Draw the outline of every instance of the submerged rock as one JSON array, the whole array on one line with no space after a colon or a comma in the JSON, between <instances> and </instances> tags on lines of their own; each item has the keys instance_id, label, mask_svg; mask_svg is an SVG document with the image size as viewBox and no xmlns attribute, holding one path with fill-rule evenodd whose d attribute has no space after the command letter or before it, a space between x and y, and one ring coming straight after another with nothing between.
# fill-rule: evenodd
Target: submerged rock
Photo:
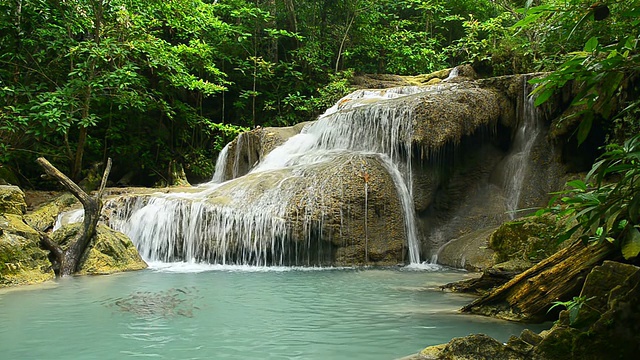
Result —
<instances>
[{"instance_id":1,"label":"submerged rock","mask_svg":"<svg viewBox=\"0 0 640 360\"><path fill-rule=\"evenodd\" d=\"M33 229L24 223L20 215L10 214L0 214L0 287L41 283L54 278L54 274L47 256L48 252L39 248L39 234Z\"/></svg>"}]
</instances>

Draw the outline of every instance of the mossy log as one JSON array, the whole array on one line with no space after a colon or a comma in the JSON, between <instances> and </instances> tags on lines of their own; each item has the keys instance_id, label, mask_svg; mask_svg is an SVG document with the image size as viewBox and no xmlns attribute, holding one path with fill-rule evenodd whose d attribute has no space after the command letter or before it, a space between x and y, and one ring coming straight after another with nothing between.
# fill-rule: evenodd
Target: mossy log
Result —
<instances>
[{"instance_id":1,"label":"mossy log","mask_svg":"<svg viewBox=\"0 0 640 360\"><path fill-rule=\"evenodd\" d=\"M581 241L576 242L537 264L531 268L516 276L508 282L474 301L460 310L466 312L496 317L502 319L529 322L545 321L548 316L547 312L554 301L566 301L578 295L586 277L593 267L600 264L612 254L613 246L607 243L592 245L584 245Z\"/></svg>"},{"instance_id":2,"label":"mossy log","mask_svg":"<svg viewBox=\"0 0 640 360\"><path fill-rule=\"evenodd\" d=\"M77 238L72 241L64 250L60 245L49 239L46 234L41 233L41 245L50 251L53 258L54 270L58 276L64 276L73 274L79 270L80 259L89 246L91 239L95 234L102 207L102 203L101 199L111 167L111 159L109 158L103 175L101 185L95 197L90 196L68 177L61 172L45 159L41 157L36 160L39 165L42 166L46 173L56 179L82 203L84 210L84 216L83 227Z\"/></svg>"}]
</instances>

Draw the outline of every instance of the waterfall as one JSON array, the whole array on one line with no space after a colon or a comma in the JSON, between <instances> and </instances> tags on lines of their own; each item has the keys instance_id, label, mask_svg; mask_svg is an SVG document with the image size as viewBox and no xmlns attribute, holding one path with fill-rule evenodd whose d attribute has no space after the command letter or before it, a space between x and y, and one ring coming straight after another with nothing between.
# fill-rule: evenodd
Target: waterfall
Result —
<instances>
[{"instance_id":1,"label":"waterfall","mask_svg":"<svg viewBox=\"0 0 640 360\"><path fill-rule=\"evenodd\" d=\"M220 152L213 181L195 188L190 192L123 197L106 203L105 207L109 212L109 224L130 236L146 260L166 262L184 261L226 264L271 265L316 265L331 264L331 241L319 241L318 237L332 236L324 230L326 200L323 193L332 183L318 174L320 170L334 167L338 169L374 158L383 166L394 183L404 220L404 230L410 263L420 263L411 178L412 130L413 110L423 97L413 95L428 92L437 92L452 86L442 85L427 87L410 86L383 90L358 90L343 98L310 125L265 156L248 174L222 183L228 160L235 157L233 168L234 177L239 174L240 148L252 144L242 133L235 142L236 152L232 154L228 145ZM363 169L363 179L365 226L368 213L369 191L368 176ZM288 242L295 222L300 222L304 241ZM364 252L368 260L370 238L366 235ZM304 184L304 194L296 193L295 188ZM291 209L299 209L295 216L291 217Z\"/></svg>"},{"instance_id":2,"label":"waterfall","mask_svg":"<svg viewBox=\"0 0 640 360\"><path fill-rule=\"evenodd\" d=\"M213 177L211 181L213 183L219 183L224 182L226 165L228 160L229 147L229 143L224 146L224 147L220 152L215 165L215 171Z\"/></svg>"},{"instance_id":3,"label":"waterfall","mask_svg":"<svg viewBox=\"0 0 640 360\"><path fill-rule=\"evenodd\" d=\"M529 95L530 91L526 83L526 78L524 78L525 83L523 86L523 100L520 106L518 120L518 124L514 138L512 148L506 159L504 167L504 173L506 197L506 204L509 216L513 220L516 216L518 211L518 207L530 158L531 151L536 140L542 129L537 109L534 104L535 98Z\"/></svg>"}]
</instances>

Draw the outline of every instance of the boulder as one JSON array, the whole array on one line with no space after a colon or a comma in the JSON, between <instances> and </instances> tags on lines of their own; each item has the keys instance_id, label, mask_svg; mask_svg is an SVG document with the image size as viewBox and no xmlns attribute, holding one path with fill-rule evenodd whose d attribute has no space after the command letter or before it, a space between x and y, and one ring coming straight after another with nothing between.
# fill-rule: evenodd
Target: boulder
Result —
<instances>
[{"instance_id":1,"label":"boulder","mask_svg":"<svg viewBox=\"0 0 640 360\"><path fill-rule=\"evenodd\" d=\"M85 253L80 262L80 268L77 275L91 275L108 274L127 271L133 271L147 268L147 264L143 261L135 247L131 241L127 236L104 225L99 225L96 229L96 235L92 241L93 245L89 251ZM63 226L51 235L52 240L64 246L79 233L82 224L78 223Z\"/></svg>"},{"instance_id":2,"label":"boulder","mask_svg":"<svg viewBox=\"0 0 640 360\"><path fill-rule=\"evenodd\" d=\"M495 231L495 228L487 228L474 231L462 236L447 243L439 250L436 263L451 267L465 269L469 271L482 271L495 265L494 255L494 251L488 248L487 238L491 233Z\"/></svg>"},{"instance_id":3,"label":"boulder","mask_svg":"<svg viewBox=\"0 0 640 360\"><path fill-rule=\"evenodd\" d=\"M475 334L464 337L453 339L447 344L428 347L421 351L416 359L431 360L523 360L527 359L532 346L525 342L514 339L510 339L509 343L505 345L486 335L482 334Z\"/></svg>"},{"instance_id":4,"label":"boulder","mask_svg":"<svg viewBox=\"0 0 640 360\"><path fill-rule=\"evenodd\" d=\"M0 214L6 214L23 215L26 211L27 207L24 194L20 188L16 186L6 185L0 185Z\"/></svg>"},{"instance_id":5,"label":"boulder","mask_svg":"<svg viewBox=\"0 0 640 360\"><path fill-rule=\"evenodd\" d=\"M581 302L571 310L562 311L552 328L537 334L529 330L523 330L519 337L512 336L506 344L502 344L482 334L453 339L449 343L428 347L418 354L404 358L415 360L489 359L532 360L561 360L584 359L590 360L609 359L634 359L640 351L640 267L607 260L600 266L595 266L587 276L579 296Z\"/></svg>"},{"instance_id":6,"label":"boulder","mask_svg":"<svg viewBox=\"0 0 640 360\"><path fill-rule=\"evenodd\" d=\"M505 223L499 227L490 235L488 243L489 248L495 251L495 263L501 263L512 260L518 260L531 263L529 267L556 252L559 247L556 237L558 230L564 223L559 223L560 219L551 214L545 214L542 216L533 216Z\"/></svg>"},{"instance_id":7,"label":"boulder","mask_svg":"<svg viewBox=\"0 0 640 360\"><path fill-rule=\"evenodd\" d=\"M282 216L286 223L286 235L289 247L303 251L294 255L306 259L309 255L313 264L336 265L360 265L364 264L393 265L404 263L406 258L405 229L402 205L393 179L379 155L341 154L330 160L301 169L290 168L273 171L253 173L224 184L209 195L209 203L222 205L247 214L257 211L270 212L277 218ZM275 208L270 204L280 202ZM236 194L243 194L240 199Z\"/></svg>"},{"instance_id":8,"label":"boulder","mask_svg":"<svg viewBox=\"0 0 640 360\"><path fill-rule=\"evenodd\" d=\"M54 273L48 258L48 252L39 248L39 243L40 239L38 233L23 222L21 215L9 214L0 214L0 288L8 286L32 284L40 283L54 278Z\"/></svg>"},{"instance_id":9,"label":"boulder","mask_svg":"<svg viewBox=\"0 0 640 360\"><path fill-rule=\"evenodd\" d=\"M538 359L634 359L640 351L640 267L606 260L601 266L595 267L587 277L580 295L585 302L579 307L577 316L573 317L566 311L561 312L559 320L535 349L534 354Z\"/></svg>"}]
</instances>

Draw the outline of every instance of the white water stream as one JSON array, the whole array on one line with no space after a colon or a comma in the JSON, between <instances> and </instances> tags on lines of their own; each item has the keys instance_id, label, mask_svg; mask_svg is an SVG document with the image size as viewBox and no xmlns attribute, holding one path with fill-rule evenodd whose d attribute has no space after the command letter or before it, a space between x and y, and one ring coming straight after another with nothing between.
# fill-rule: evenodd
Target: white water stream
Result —
<instances>
[{"instance_id":1,"label":"white water stream","mask_svg":"<svg viewBox=\"0 0 640 360\"><path fill-rule=\"evenodd\" d=\"M529 95L530 92L525 81L523 93L523 100L519 112L519 122L514 139L512 149L506 159L504 170L505 187L507 202L506 204L509 216L512 220L516 218L519 210L519 204L524 182L531 156L531 151L536 140L542 129L540 122L540 117L537 109L534 104L536 98Z\"/></svg>"}]
</instances>

